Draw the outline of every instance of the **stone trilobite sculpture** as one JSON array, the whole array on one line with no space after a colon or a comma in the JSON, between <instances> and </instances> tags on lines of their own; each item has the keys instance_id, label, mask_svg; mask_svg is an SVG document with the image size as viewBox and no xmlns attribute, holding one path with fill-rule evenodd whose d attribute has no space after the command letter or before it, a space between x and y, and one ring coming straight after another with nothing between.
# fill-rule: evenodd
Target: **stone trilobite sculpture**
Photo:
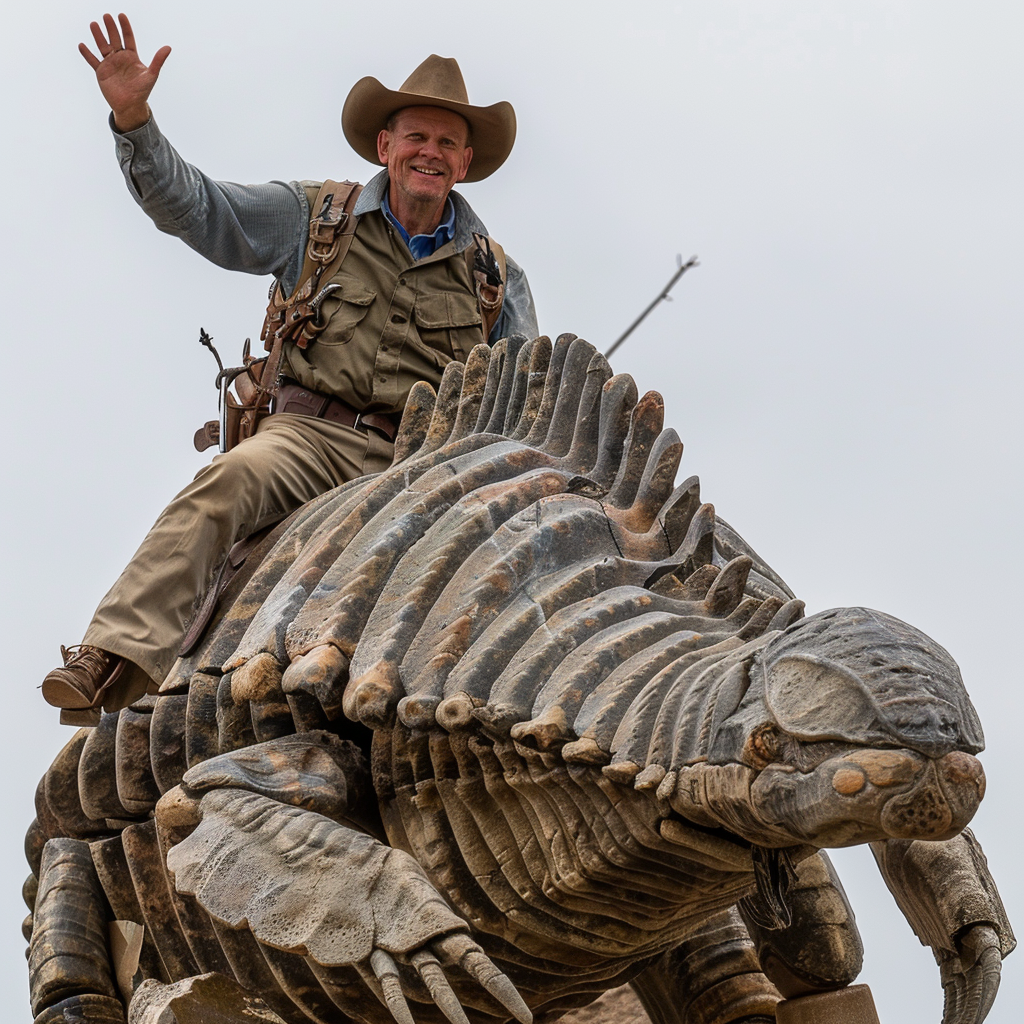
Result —
<instances>
[{"instance_id":1,"label":"stone trilobite sculpture","mask_svg":"<svg viewBox=\"0 0 1024 1024\"><path fill-rule=\"evenodd\" d=\"M437 397L425 384L413 389L389 472L348 483L303 507L264 539L229 585L210 629L165 681L160 693L75 734L42 781L28 839L32 998L37 1023L131 1021L443 1022L549 1021L630 980L656 1024L770 1022L783 1008L851 994L862 953L850 910L822 848L872 842L882 873L911 924L940 961L948 1024L983 1020L1014 939L977 843L965 829L983 794L982 731L953 661L939 645L893 617L858 607L807 616L784 583L700 497L696 477L673 487L682 448L654 393L644 397L585 342L570 337L501 343L447 368ZM870 1019L850 1002L845 1020Z\"/></svg>"}]
</instances>

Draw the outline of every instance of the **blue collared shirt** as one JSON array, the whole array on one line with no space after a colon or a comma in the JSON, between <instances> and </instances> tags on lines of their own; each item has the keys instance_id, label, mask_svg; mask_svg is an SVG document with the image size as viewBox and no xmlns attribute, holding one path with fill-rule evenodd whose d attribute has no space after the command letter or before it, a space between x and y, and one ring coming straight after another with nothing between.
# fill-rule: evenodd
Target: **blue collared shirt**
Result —
<instances>
[{"instance_id":1,"label":"blue collared shirt","mask_svg":"<svg viewBox=\"0 0 1024 1024\"><path fill-rule=\"evenodd\" d=\"M446 216L432 234L419 234L410 237L406 229L391 212L386 192L381 199L380 208L387 219L399 232L415 260L421 260L431 255L439 248L454 238L455 232L455 207L450 197L446 199L445 210Z\"/></svg>"}]
</instances>

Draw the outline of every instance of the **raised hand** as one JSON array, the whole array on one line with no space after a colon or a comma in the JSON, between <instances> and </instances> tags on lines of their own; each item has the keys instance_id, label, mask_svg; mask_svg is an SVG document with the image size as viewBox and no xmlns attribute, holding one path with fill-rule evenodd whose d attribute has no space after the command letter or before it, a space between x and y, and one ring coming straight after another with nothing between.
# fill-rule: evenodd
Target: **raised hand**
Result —
<instances>
[{"instance_id":1,"label":"raised hand","mask_svg":"<svg viewBox=\"0 0 1024 1024\"><path fill-rule=\"evenodd\" d=\"M132 28L126 15L119 14L120 31L112 15L106 13L103 17L106 34L97 22L92 22L90 26L99 54L95 55L85 43L79 45L80 52L95 72L101 92L113 111L115 126L122 132L130 131L146 123L151 115L147 100L157 80L160 71L171 50L168 45L159 49L148 66L140 60Z\"/></svg>"}]
</instances>

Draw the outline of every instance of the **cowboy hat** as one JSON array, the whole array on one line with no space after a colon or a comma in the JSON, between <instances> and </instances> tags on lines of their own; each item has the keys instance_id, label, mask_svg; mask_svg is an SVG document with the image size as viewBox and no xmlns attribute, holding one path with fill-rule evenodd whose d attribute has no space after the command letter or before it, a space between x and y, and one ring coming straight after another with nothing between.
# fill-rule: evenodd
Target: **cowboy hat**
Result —
<instances>
[{"instance_id":1,"label":"cowboy hat","mask_svg":"<svg viewBox=\"0 0 1024 1024\"><path fill-rule=\"evenodd\" d=\"M353 86L344 104L341 120L345 137L358 154L372 163L380 163L377 152L377 138L392 114L403 108L413 106L434 106L453 111L463 117L470 126L473 157L465 182L477 181L487 177L500 167L511 151L516 136L516 121L513 107L505 100L487 107L471 106L461 71L455 59L432 55L422 62L397 91L389 90L371 76L364 77Z\"/></svg>"}]
</instances>

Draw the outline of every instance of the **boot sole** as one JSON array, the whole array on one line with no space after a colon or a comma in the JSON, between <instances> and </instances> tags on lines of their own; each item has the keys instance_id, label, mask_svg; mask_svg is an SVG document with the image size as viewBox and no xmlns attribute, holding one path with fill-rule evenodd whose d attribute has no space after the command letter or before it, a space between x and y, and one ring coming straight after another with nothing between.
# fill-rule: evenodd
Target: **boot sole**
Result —
<instances>
[{"instance_id":1,"label":"boot sole","mask_svg":"<svg viewBox=\"0 0 1024 1024\"><path fill-rule=\"evenodd\" d=\"M99 708L71 709L61 708L60 713L60 724L78 727L86 727L99 725L101 714Z\"/></svg>"},{"instance_id":2,"label":"boot sole","mask_svg":"<svg viewBox=\"0 0 1024 1024\"><path fill-rule=\"evenodd\" d=\"M67 710L82 711L99 708L108 690L122 674L125 664L124 659L119 659L115 668L91 698L71 682L64 679L47 677L41 687L42 695L45 701L52 706Z\"/></svg>"}]
</instances>

